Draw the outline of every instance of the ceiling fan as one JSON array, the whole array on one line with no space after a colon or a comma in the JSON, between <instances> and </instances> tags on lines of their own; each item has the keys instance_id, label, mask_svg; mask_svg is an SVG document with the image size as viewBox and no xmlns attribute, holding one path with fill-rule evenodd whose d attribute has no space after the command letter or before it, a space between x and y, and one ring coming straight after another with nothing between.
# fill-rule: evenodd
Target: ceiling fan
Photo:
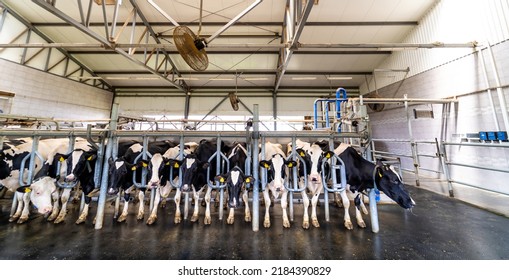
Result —
<instances>
[{"instance_id":1,"label":"ceiling fan","mask_svg":"<svg viewBox=\"0 0 509 280\"><path fill-rule=\"evenodd\" d=\"M209 43L216 38L227 29L255 7L263 0L256 0L249 6L240 13L212 35L207 38L200 37L200 34L202 22L203 0L200 0L200 23L198 32L196 35L188 26L182 26L177 22L156 4L155 5L154 0L148 0L149 3L172 23L176 26L173 33L174 43L179 53L186 63L193 69L197 71L203 71L207 69L209 63L207 54L205 50Z\"/></svg>"}]
</instances>

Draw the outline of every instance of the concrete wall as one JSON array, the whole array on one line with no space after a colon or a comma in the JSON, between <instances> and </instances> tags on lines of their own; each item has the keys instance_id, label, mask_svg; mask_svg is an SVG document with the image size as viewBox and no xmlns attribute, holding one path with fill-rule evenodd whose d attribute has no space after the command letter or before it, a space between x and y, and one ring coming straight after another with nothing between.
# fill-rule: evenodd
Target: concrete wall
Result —
<instances>
[{"instance_id":1,"label":"concrete wall","mask_svg":"<svg viewBox=\"0 0 509 280\"><path fill-rule=\"evenodd\" d=\"M399 82L378 90L381 97L393 97L400 98L406 95L410 98L457 98L457 102L451 104L447 113L445 106L440 104L424 104L409 106L410 115L408 119L403 105L386 105L383 112L369 112L372 128L372 134L375 139L391 139L406 140L411 139L408 124L409 119L414 140L432 142L436 139L454 143L467 142L464 138L467 133L476 134L480 131L497 131L497 123L501 131L509 130L504 124L496 88L492 92L497 119L495 120L487 89L496 85L494 72L488 51L484 50L482 54L485 60L489 79L489 86L485 81L482 64L478 53L469 55L411 77L404 81L398 91ZM509 148L500 147L508 143L496 143L499 147L484 147L449 146L446 151L449 161L488 168L509 170ZM452 179L504 194L506 206L509 201L508 173L456 166L451 166L450 171ZM436 152L436 144L417 144L419 159L421 180L423 185L438 192L448 194L446 182L437 184L437 180L427 179L445 179L442 167L437 159L425 156L434 156ZM493 51L502 87L500 91L504 97L506 104L509 97L509 40L493 46ZM375 149L408 156L412 154L410 144L392 141L377 141ZM474 203L481 198L480 192L487 193L459 184L453 184L456 197L463 197L466 201ZM413 118L413 109L422 110L433 110L434 118ZM403 169L413 170L413 160L408 157L402 157ZM505 206L505 214L509 216L509 207ZM487 204L493 204L493 198L486 200ZM475 140L468 140L468 142L479 142ZM414 183L415 177L409 183Z\"/></svg>"},{"instance_id":2,"label":"concrete wall","mask_svg":"<svg viewBox=\"0 0 509 280\"><path fill-rule=\"evenodd\" d=\"M17 64L6 60L0 59L0 90L16 93L11 103L10 108L3 108L4 112L11 114L44 117L51 117L61 119L102 119L109 118L111 106L113 98L113 93L86 85L35 69ZM6 102L0 104L9 107Z\"/></svg>"}]
</instances>

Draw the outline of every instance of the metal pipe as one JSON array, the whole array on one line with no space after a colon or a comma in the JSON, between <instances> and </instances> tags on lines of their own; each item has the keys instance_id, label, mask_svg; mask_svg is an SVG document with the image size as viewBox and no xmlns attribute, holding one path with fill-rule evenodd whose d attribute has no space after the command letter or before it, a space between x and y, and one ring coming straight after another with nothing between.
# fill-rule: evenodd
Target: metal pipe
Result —
<instances>
[{"instance_id":1,"label":"metal pipe","mask_svg":"<svg viewBox=\"0 0 509 280\"><path fill-rule=\"evenodd\" d=\"M503 119L504 123L504 127L506 131L509 130L509 122L508 111L506 103L504 94L501 87L501 83L494 55L490 44L488 43L488 47L487 47L489 55L491 60L492 68L494 74L495 82L497 89L497 95L500 106Z\"/></svg>"},{"instance_id":2,"label":"metal pipe","mask_svg":"<svg viewBox=\"0 0 509 280\"><path fill-rule=\"evenodd\" d=\"M105 163L103 166L100 191L98 202L98 205L96 217L95 229L101 229L103 225L104 213L105 206L107 193L108 181L108 177L109 165ZM109 126L110 131L108 137L108 143L112 143L113 139L113 132L117 126L118 112L119 104L113 103L111 111L111 116ZM107 145L105 155L105 159L109 159L112 155L113 145Z\"/></svg>"},{"instance_id":3,"label":"metal pipe","mask_svg":"<svg viewBox=\"0 0 509 280\"><path fill-rule=\"evenodd\" d=\"M503 169L494 168L486 167L478 165L472 165L460 163L448 161L444 162L448 165L453 165L457 166L473 168L478 169L493 171L507 173L509 173L509 170Z\"/></svg>"},{"instance_id":4,"label":"metal pipe","mask_svg":"<svg viewBox=\"0 0 509 280\"><path fill-rule=\"evenodd\" d=\"M166 18L175 26L179 26L178 22L175 20L170 16L161 8L152 0L147 0L147 2L151 5L162 15Z\"/></svg>"},{"instance_id":5,"label":"metal pipe","mask_svg":"<svg viewBox=\"0 0 509 280\"><path fill-rule=\"evenodd\" d=\"M419 179L419 162L418 157L417 146L415 142L414 141L413 131L412 129L410 113L408 103L406 100L404 104L405 106L406 115L407 119L408 131L410 140L410 144L412 153L412 156L414 168L414 172L416 179L416 186L420 186ZM407 95L405 94L403 99L407 99Z\"/></svg>"},{"instance_id":6,"label":"metal pipe","mask_svg":"<svg viewBox=\"0 0 509 280\"><path fill-rule=\"evenodd\" d=\"M260 184L259 169L259 141L260 137L259 130L259 111L258 104L253 104L253 131L251 137L253 140L252 144L253 158L253 175L254 181L253 185L252 212L252 230L255 232L259 231L259 188Z\"/></svg>"},{"instance_id":7,"label":"metal pipe","mask_svg":"<svg viewBox=\"0 0 509 280\"><path fill-rule=\"evenodd\" d=\"M376 194L376 190L377 189L373 188L369 191L369 203L370 213L372 232L374 233L378 233L379 231L379 224L377 207Z\"/></svg>"},{"instance_id":8,"label":"metal pipe","mask_svg":"<svg viewBox=\"0 0 509 280\"><path fill-rule=\"evenodd\" d=\"M477 188L482 190L491 192L508 196L508 193L501 192L489 189L479 186L473 184L460 181L455 180L451 180L452 184L453 183L464 185L470 187Z\"/></svg>"},{"instance_id":9,"label":"metal pipe","mask_svg":"<svg viewBox=\"0 0 509 280\"><path fill-rule=\"evenodd\" d=\"M490 105L492 110L493 118L496 127L496 131L500 131L499 123L496 111L496 108L493 99L490 87L489 79L487 74L486 63L483 54L481 50L478 50L478 56L480 59L482 65L483 75L487 88L487 93Z\"/></svg>"},{"instance_id":10,"label":"metal pipe","mask_svg":"<svg viewBox=\"0 0 509 280\"><path fill-rule=\"evenodd\" d=\"M116 41L115 36L115 32L118 15L118 10L122 2L122 0L116 0L113 16L113 18L111 26L111 30L110 34L109 39L110 42L114 42Z\"/></svg>"}]
</instances>

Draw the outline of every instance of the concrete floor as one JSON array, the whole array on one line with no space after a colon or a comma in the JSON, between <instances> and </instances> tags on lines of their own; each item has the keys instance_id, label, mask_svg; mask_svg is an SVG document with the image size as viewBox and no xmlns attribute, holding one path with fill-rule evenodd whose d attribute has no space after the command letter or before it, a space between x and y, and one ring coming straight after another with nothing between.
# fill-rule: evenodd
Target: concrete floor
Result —
<instances>
[{"instance_id":1,"label":"concrete floor","mask_svg":"<svg viewBox=\"0 0 509 280\"><path fill-rule=\"evenodd\" d=\"M398 260L487 260L509 259L509 218L480 209L458 200L449 198L423 189L408 187L417 205L410 213L393 204L378 205L380 233L371 233L369 216L364 217L369 228L363 229L356 227L350 232L342 226L343 209L331 207L331 222L324 222L323 207L318 209L321 228L301 229L301 204L296 204L296 219L290 229L283 229L279 204L272 208L272 227L266 230L261 224L259 232L253 232L250 224L243 221L242 211L237 211L235 225L227 225L225 220L219 222L217 211L213 210L212 225L208 226L203 225L203 216L200 216L200 223L196 224L186 221L178 225L173 224L174 206L170 201L167 208L159 210L159 219L155 225L150 226L136 220L133 207L127 222L120 224L112 220L112 206L108 203L103 230L94 230L91 215L85 225L75 225L78 205L71 206L65 223L57 225L45 221L41 215L33 214L28 222L20 225L8 222L11 200L0 198L0 259L17 260L105 259L116 260L172 259L187 260L197 259L216 260L291 260L295 259L334 260L368 260L375 259ZM264 207L260 207L262 221ZM200 214L204 213L204 208L200 208ZM95 202L92 213L96 208Z\"/></svg>"}]
</instances>

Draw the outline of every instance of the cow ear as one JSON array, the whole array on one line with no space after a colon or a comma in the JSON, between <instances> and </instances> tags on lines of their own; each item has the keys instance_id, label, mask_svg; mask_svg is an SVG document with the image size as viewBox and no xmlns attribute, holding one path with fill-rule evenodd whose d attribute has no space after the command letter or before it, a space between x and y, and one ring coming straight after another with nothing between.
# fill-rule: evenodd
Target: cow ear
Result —
<instances>
[{"instance_id":1,"label":"cow ear","mask_svg":"<svg viewBox=\"0 0 509 280\"><path fill-rule=\"evenodd\" d=\"M269 169L271 167L272 163L271 161L263 160L261 162L260 160L260 165L262 168Z\"/></svg>"},{"instance_id":2,"label":"cow ear","mask_svg":"<svg viewBox=\"0 0 509 280\"><path fill-rule=\"evenodd\" d=\"M28 193L32 191L32 189L31 188L26 186L23 186L18 188L17 187L16 191L22 193Z\"/></svg>"},{"instance_id":3,"label":"cow ear","mask_svg":"<svg viewBox=\"0 0 509 280\"><path fill-rule=\"evenodd\" d=\"M69 156L71 154L62 154L59 153L55 154L55 159L61 162L65 161Z\"/></svg>"},{"instance_id":4,"label":"cow ear","mask_svg":"<svg viewBox=\"0 0 509 280\"><path fill-rule=\"evenodd\" d=\"M222 183L226 182L226 178L225 175L221 174L218 175L214 177L215 181L217 181L221 183Z\"/></svg>"},{"instance_id":5,"label":"cow ear","mask_svg":"<svg viewBox=\"0 0 509 280\"><path fill-rule=\"evenodd\" d=\"M254 177L250 176L248 176L244 178L244 182L250 184L250 183L254 183Z\"/></svg>"},{"instance_id":6,"label":"cow ear","mask_svg":"<svg viewBox=\"0 0 509 280\"><path fill-rule=\"evenodd\" d=\"M211 164L207 161L203 163L202 162L202 167L203 169L207 169L210 165Z\"/></svg>"},{"instance_id":7,"label":"cow ear","mask_svg":"<svg viewBox=\"0 0 509 280\"><path fill-rule=\"evenodd\" d=\"M297 162L295 161L291 160L289 161L285 161L285 165L289 168L293 168L297 166Z\"/></svg>"},{"instance_id":8,"label":"cow ear","mask_svg":"<svg viewBox=\"0 0 509 280\"><path fill-rule=\"evenodd\" d=\"M177 160L173 159L175 160L170 160L169 163L173 168L180 168L183 162L184 161Z\"/></svg>"},{"instance_id":9,"label":"cow ear","mask_svg":"<svg viewBox=\"0 0 509 280\"><path fill-rule=\"evenodd\" d=\"M296 151L299 155L300 156L304 158L306 156L306 152L301 148L297 149L296 150Z\"/></svg>"},{"instance_id":10,"label":"cow ear","mask_svg":"<svg viewBox=\"0 0 509 280\"><path fill-rule=\"evenodd\" d=\"M88 155L87 160L88 161L92 161L96 159L97 157L97 155L93 153L92 153Z\"/></svg>"},{"instance_id":11,"label":"cow ear","mask_svg":"<svg viewBox=\"0 0 509 280\"><path fill-rule=\"evenodd\" d=\"M109 157L108 159L108 163L109 165L113 165L114 163L114 161L112 157Z\"/></svg>"},{"instance_id":12,"label":"cow ear","mask_svg":"<svg viewBox=\"0 0 509 280\"><path fill-rule=\"evenodd\" d=\"M329 159L333 157L334 156L334 152L330 151L325 151L323 155L324 155L325 158Z\"/></svg>"},{"instance_id":13,"label":"cow ear","mask_svg":"<svg viewBox=\"0 0 509 280\"><path fill-rule=\"evenodd\" d=\"M139 167L137 166L139 163L138 161L138 164L131 164L127 162L123 163L126 165L127 169L129 169L133 171L134 171Z\"/></svg>"}]
</instances>

